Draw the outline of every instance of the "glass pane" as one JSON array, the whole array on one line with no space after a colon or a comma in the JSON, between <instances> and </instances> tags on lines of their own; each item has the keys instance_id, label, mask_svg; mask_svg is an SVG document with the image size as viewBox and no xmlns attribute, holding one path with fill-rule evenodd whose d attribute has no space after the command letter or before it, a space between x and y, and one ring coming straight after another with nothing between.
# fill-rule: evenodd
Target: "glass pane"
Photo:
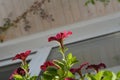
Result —
<instances>
[{"instance_id":1,"label":"glass pane","mask_svg":"<svg viewBox=\"0 0 120 80\"><path fill-rule=\"evenodd\" d=\"M12 64L7 66L0 67L0 80L8 80L11 75L15 69L19 67L21 63L14 63L16 64ZM30 60L27 61L30 62Z\"/></svg>"},{"instance_id":2,"label":"glass pane","mask_svg":"<svg viewBox=\"0 0 120 80\"><path fill-rule=\"evenodd\" d=\"M76 42L69 44L68 44L65 46L69 48L68 52L72 52L74 56L76 56L78 60L79 60L79 64L75 65L78 66L80 65L80 63L87 62L91 63L92 64L97 64L101 62L105 63L108 66L106 67L111 67L115 66L120 65L120 32L115 32L117 33L113 33L97 37L81 41ZM60 59L61 57L60 53L58 51L58 47L56 47L52 49L50 55L49 54L48 60L51 60L57 58L55 59Z\"/></svg>"},{"instance_id":3,"label":"glass pane","mask_svg":"<svg viewBox=\"0 0 120 80\"><path fill-rule=\"evenodd\" d=\"M18 64L7 65L9 66L0 67L0 79L3 80L8 80L10 76L17 67L19 67L20 63L16 63Z\"/></svg>"}]
</instances>

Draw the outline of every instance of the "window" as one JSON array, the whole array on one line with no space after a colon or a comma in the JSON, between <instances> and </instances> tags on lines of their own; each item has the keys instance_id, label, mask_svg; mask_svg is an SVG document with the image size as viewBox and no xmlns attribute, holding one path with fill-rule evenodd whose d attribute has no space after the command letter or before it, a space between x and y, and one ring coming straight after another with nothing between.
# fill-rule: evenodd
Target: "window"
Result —
<instances>
[{"instance_id":1,"label":"window","mask_svg":"<svg viewBox=\"0 0 120 80\"><path fill-rule=\"evenodd\" d=\"M20 64L21 63L17 63L15 64L14 64L6 66L0 67L0 79L3 80L8 80L10 76L13 72Z\"/></svg>"},{"instance_id":2,"label":"window","mask_svg":"<svg viewBox=\"0 0 120 80\"><path fill-rule=\"evenodd\" d=\"M68 49L68 52L72 52L74 56L76 56L79 61L80 61L78 65L75 66L77 66L81 65L79 64L83 62L88 62L92 64L99 64L97 63L102 62L106 64L108 68L111 67L117 66L120 65L120 32L116 32L114 33L109 34L96 37L81 41L79 41L72 43L66 45ZM52 49L49 56L48 55L48 60L51 60L56 58L57 59L61 58L61 54L58 51L58 47L56 47L52 48Z\"/></svg>"},{"instance_id":3,"label":"window","mask_svg":"<svg viewBox=\"0 0 120 80\"><path fill-rule=\"evenodd\" d=\"M20 66L21 62L19 60L15 61L12 61L12 58L7 58L9 59L0 60L1 63L0 68L0 79L3 80L8 80L11 75L14 71L14 70ZM29 58L28 56L27 62L29 63L31 61L31 57L35 55L36 52L32 52L30 56Z\"/></svg>"}]
</instances>

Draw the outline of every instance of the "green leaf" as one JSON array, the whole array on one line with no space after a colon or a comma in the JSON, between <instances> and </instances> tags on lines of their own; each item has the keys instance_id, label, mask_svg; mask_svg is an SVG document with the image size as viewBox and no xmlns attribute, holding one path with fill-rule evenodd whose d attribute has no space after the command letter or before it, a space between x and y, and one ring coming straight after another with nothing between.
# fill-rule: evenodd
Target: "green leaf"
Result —
<instances>
[{"instance_id":1,"label":"green leaf","mask_svg":"<svg viewBox=\"0 0 120 80\"><path fill-rule=\"evenodd\" d=\"M29 78L31 79L29 80L37 80L38 76L33 76Z\"/></svg>"},{"instance_id":2,"label":"green leaf","mask_svg":"<svg viewBox=\"0 0 120 80\"><path fill-rule=\"evenodd\" d=\"M69 71L68 70L66 77L75 78L75 76Z\"/></svg>"},{"instance_id":3,"label":"green leaf","mask_svg":"<svg viewBox=\"0 0 120 80\"><path fill-rule=\"evenodd\" d=\"M103 76L104 71L99 71L95 76L95 77L97 80L101 80Z\"/></svg>"},{"instance_id":4,"label":"green leaf","mask_svg":"<svg viewBox=\"0 0 120 80\"><path fill-rule=\"evenodd\" d=\"M85 3L86 6L90 3L94 5L95 4L95 0L87 0Z\"/></svg>"},{"instance_id":5,"label":"green leaf","mask_svg":"<svg viewBox=\"0 0 120 80\"><path fill-rule=\"evenodd\" d=\"M102 80L116 80L116 75L111 71L104 71L103 78Z\"/></svg>"},{"instance_id":6,"label":"green leaf","mask_svg":"<svg viewBox=\"0 0 120 80\"><path fill-rule=\"evenodd\" d=\"M64 54L68 51L68 47L67 49L65 46L63 51L61 47L59 47L58 52L62 53L63 54ZM64 53L63 52L64 50Z\"/></svg>"},{"instance_id":7,"label":"green leaf","mask_svg":"<svg viewBox=\"0 0 120 80\"><path fill-rule=\"evenodd\" d=\"M120 2L120 0L117 1Z\"/></svg>"},{"instance_id":8,"label":"green leaf","mask_svg":"<svg viewBox=\"0 0 120 80\"><path fill-rule=\"evenodd\" d=\"M72 59L72 64L76 63L77 62L78 62L77 58L74 56Z\"/></svg>"},{"instance_id":9,"label":"green leaf","mask_svg":"<svg viewBox=\"0 0 120 80\"><path fill-rule=\"evenodd\" d=\"M74 64L77 62L78 62L78 61L75 56L73 57L72 53L69 53L66 57L66 59L67 63L66 61L68 68L71 68L73 65Z\"/></svg>"},{"instance_id":10,"label":"green leaf","mask_svg":"<svg viewBox=\"0 0 120 80\"><path fill-rule=\"evenodd\" d=\"M61 61L58 60L54 60L55 65L62 69L64 69L65 64Z\"/></svg>"},{"instance_id":11,"label":"green leaf","mask_svg":"<svg viewBox=\"0 0 120 80\"><path fill-rule=\"evenodd\" d=\"M72 59L72 53L70 53L67 55L67 59L70 60Z\"/></svg>"},{"instance_id":12,"label":"green leaf","mask_svg":"<svg viewBox=\"0 0 120 80\"><path fill-rule=\"evenodd\" d=\"M94 0L91 0L91 2L94 6L95 2Z\"/></svg>"},{"instance_id":13,"label":"green leaf","mask_svg":"<svg viewBox=\"0 0 120 80\"><path fill-rule=\"evenodd\" d=\"M95 75L93 74L86 74L85 77L89 80L96 80Z\"/></svg>"},{"instance_id":14,"label":"green leaf","mask_svg":"<svg viewBox=\"0 0 120 80\"><path fill-rule=\"evenodd\" d=\"M68 48L64 46L64 52L67 52L68 50Z\"/></svg>"},{"instance_id":15,"label":"green leaf","mask_svg":"<svg viewBox=\"0 0 120 80\"><path fill-rule=\"evenodd\" d=\"M50 67L52 66L48 67L46 71L44 72L42 76L42 80L56 80L56 78L59 78L57 71L58 70L54 67Z\"/></svg>"},{"instance_id":16,"label":"green leaf","mask_svg":"<svg viewBox=\"0 0 120 80\"><path fill-rule=\"evenodd\" d=\"M86 7L90 2L90 0L87 0L85 3Z\"/></svg>"},{"instance_id":17,"label":"green leaf","mask_svg":"<svg viewBox=\"0 0 120 80\"><path fill-rule=\"evenodd\" d=\"M47 68L46 73L47 73L53 76L57 75L57 69L54 67L51 66Z\"/></svg>"},{"instance_id":18,"label":"green leaf","mask_svg":"<svg viewBox=\"0 0 120 80\"><path fill-rule=\"evenodd\" d=\"M21 68L25 69L23 70L28 70L29 66L29 64L24 64L26 65L21 64Z\"/></svg>"},{"instance_id":19,"label":"green leaf","mask_svg":"<svg viewBox=\"0 0 120 80\"><path fill-rule=\"evenodd\" d=\"M52 76L47 74L43 74L41 78L43 78L40 80L52 80L54 78Z\"/></svg>"},{"instance_id":20,"label":"green leaf","mask_svg":"<svg viewBox=\"0 0 120 80\"><path fill-rule=\"evenodd\" d=\"M21 75L17 75L17 74L13 76L15 80L23 80L23 77Z\"/></svg>"},{"instance_id":21,"label":"green leaf","mask_svg":"<svg viewBox=\"0 0 120 80\"><path fill-rule=\"evenodd\" d=\"M117 74L117 78L120 79L120 70Z\"/></svg>"},{"instance_id":22,"label":"green leaf","mask_svg":"<svg viewBox=\"0 0 120 80\"><path fill-rule=\"evenodd\" d=\"M64 75L65 71L62 69L58 69L57 71L58 75L62 78Z\"/></svg>"}]
</instances>

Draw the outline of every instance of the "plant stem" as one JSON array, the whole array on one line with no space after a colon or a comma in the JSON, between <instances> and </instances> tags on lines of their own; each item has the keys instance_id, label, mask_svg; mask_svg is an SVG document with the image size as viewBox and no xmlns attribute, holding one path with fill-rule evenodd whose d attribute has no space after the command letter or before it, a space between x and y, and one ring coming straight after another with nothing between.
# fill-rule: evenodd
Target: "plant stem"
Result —
<instances>
[{"instance_id":1,"label":"plant stem","mask_svg":"<svg viewBox=\"0 0 120 80\"><path fill-rule=\"evenodd\" d=\"M81 80L84 80L84 76L83 78L81 71L78 71L78 73L81 78Z\"/></svg>"}]
</instances>

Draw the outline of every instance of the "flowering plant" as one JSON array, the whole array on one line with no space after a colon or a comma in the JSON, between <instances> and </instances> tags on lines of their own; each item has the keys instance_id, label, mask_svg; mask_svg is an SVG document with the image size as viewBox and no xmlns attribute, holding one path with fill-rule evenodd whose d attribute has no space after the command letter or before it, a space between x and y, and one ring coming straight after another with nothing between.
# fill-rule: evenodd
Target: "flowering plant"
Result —
<instances>
[{"instance_id":1,"label":"flowering plant","mask_svg":"<svg viewBox=\"0 0 120 80\"><path fill-rule=\"evenodd\" d=\"M20 59L22 62L20 67L16 69L10 77L9 80L13 79L12 78L16 80L120 80L120 72L116 73L113 72L108 70L99 70L102 68L106 68L106 65L103 63L95 64L91 64L87 62L83 63L77 68L73 68L72 66L76 64L78 61L76 57L71 54L73 53L70 53L66 54L68 49L64 46L64 39L71 35L73 33L70 31L64 31L59 33L54 36L48 38L48 42L55 41L59 43L59 51L62 56L62 59L61 60L57 60L47 61L42 65L40 65L40 67L42 71L42 75L39 76L41 77L35 76L30 76L29 70L29 66L27 62L26 61L27 56L32 52L29 50L23 53L17 54L14 58L13 56L13 60ZM88 69L91 69L95 71L96 72L88 72L87 73ZM86 73L83 74L82 69L85 69L86 71ZM76 75L77 74L79 75Z\"/></svg>"}]
</instances>

